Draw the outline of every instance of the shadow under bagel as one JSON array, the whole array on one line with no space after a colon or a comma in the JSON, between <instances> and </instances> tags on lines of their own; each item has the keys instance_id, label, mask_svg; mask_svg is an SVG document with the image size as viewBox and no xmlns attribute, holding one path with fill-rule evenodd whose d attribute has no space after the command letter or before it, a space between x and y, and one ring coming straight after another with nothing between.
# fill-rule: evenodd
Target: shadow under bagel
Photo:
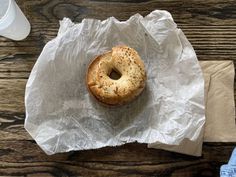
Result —
<instances>
[{"instance_id":1,"label":"shadow under bagel","mask_svg":"<svg viewBox=\"0 0 236 177\"><path fill-rule=\"evenodd\" d=\"M128 103L123 105L115 106L104 105L99 101L93 95L89 94L89 101L92 106L96 111L99 117L100 117L105 120L104 121L108 122L110 126L113 130L115 134L117 134L117 130L126 130L126 128L131 126L130 125L138 118L141 116L137 116L139 115L145 111L147 111L148 104L148 100L150 99L151 92L148 86L149 85L146 85L142 92L135 99ZM148 123L148 118L143 116L142 117L143 119L147 118L147 121ZM126 133L127 135L130 133ZM148 126L148 124L147 122L147 126Z\"/></svg>"}]
</instances>

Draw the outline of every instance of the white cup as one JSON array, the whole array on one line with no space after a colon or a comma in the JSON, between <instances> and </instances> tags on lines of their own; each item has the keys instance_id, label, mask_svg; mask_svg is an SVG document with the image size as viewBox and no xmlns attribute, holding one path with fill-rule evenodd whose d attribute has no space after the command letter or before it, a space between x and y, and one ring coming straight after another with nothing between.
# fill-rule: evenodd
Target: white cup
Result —
<instances>
[{"instance_id":1,"label":"white cup","mask_svg":"<svg viewBox=\"0 0 236 177\"><path fill-rule=\"evenodd\" d=\"M15 0L0 0L0 35L13 40L21 40L25 38L29 35L31 27L29 22L16 3Z\"/></svg>"}]
</instances>

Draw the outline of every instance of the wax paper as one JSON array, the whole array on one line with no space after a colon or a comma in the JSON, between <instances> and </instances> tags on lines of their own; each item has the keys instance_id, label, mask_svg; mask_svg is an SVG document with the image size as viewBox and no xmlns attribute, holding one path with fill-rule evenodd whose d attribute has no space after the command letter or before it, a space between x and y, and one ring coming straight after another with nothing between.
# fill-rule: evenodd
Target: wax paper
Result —
<instances>
[{"instance_id":1,"label":"wax paper","mask_svg":"<svg viewBox=\"0 0 236 177\"><path fill-rule=\"evenodd\" d=\"M187 140L193 142L199 138L203 129L205 120L204 109L204 82L202 73L194 50L182 31L178 28L169 12L157 10L144 17L139 14L132 15L127 21L120 21L113 17L102 21L94 19L83 19L81 23L76 24L66 17L60 23L60 27L57 36L46 44L35 65L32 70L26 86L25 99L26 112L25 127L41 148L48 154L54 154L60 152L66 152L74 150L93 149L109 146L116 146L131 142L148 143L154 143L177 146L182 142ZM141 95L131 103L126 105L112 108L101 105L89 95L85 82L86 72L89 64L96 56L108 51L115 45L127 45L137 50L145 64L147 75L146 87Z\"/></svg>"}]
</instances>

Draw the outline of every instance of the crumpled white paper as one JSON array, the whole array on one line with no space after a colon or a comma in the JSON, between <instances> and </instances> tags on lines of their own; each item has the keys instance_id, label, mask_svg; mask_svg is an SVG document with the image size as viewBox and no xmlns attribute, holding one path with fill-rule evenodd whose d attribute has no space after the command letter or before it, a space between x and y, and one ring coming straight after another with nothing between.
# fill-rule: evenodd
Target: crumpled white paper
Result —
<instances>
[{"instance_id":1,"label":"crumpled white paper","mask_svg":"<svg viewBox=\"0 0 236 177\"><path fill-rule=\"evenodd\" d=\"M197 140L201 134L205 120L204 109L204 82L202 74L195 52L183 33L174 22L170 13L157 10L144 17L137 14L122 22L112 17L103 21L92 19L85 19L79 24L72 23L70 19L65 18L61 21L57 37L46 44L31 73L27 83L25 97L26 113L25 128L47 154L76 150L100 148L106 146L117 146L122 144L136 141L142 143L156 143L166 145L177 145L186 140L193 142ZM120 44L125 44L137 50L145 64L147 75L146 89L136 100L129 104L118 108L109 108L101 105L91 98L86 88L85 79L88 64L98 55L103 53Z\"/></svg>"}]
</instances>

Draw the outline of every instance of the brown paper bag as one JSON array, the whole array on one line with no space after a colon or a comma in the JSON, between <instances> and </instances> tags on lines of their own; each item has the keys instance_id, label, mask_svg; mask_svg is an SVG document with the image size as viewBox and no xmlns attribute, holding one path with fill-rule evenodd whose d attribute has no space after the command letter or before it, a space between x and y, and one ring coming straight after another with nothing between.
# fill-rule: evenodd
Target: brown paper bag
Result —
<instances>
[{"instance_id":1,"label":"brown paper bag","mask_svg":"<svg viewBox=\"0 0 236 177\"><path fill-rule=\"evenodd\" d=\"M233 61L199 61L203 71L205 82L205 88L206 110L206 119L204 137L204 142L236 142L236 134L235 115L234 92L234 66Z\"/></svg>"}]
</instances>

